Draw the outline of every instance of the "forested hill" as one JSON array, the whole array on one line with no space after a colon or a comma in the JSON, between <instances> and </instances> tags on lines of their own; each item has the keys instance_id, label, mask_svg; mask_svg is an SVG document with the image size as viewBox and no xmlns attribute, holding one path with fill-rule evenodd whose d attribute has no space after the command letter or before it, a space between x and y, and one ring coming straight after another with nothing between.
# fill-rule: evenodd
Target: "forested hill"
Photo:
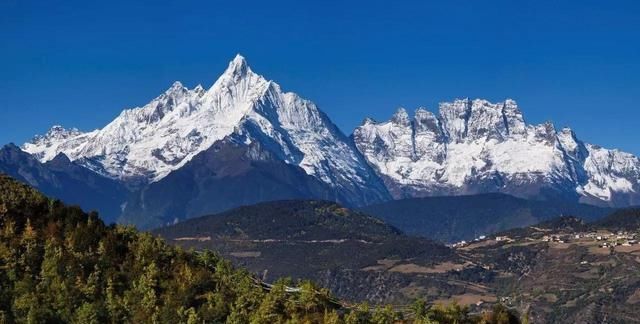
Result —
<instances>
[{"instance_id":1,"label":"forested hill","mask_svg":"<svg viewBox=\"0 0 640 324\"><path fill-rule=\"evenodd\" d=\"M235 268L227 261L208 251L196 253L167 245L164 241L147 233L141 233L132 228L114 225L106 226L95 213L84 213L80 208L68 206L59 201L48 198L31 188L0 173L0 323L286 323L396 323L403 316L386 306L371 311L365 306L355 305L347 308L330 298L327 290L315 287L312 282L300 282L294 292L284 287L293 283L282 279L267 289L244 270ZM483 320L493 323L515 320L513 316L499 306L493 311L470 317L466 308L458 306L427 308L425 304L418 302L411 310L411 319L403 322L423 323L444 322L474 323Z\"/></svg>"},{"instance_id":2,"label":"forested hill","mask_svg":"<svg viewBox=\"0 0 640 324\"><path fill-rule=\"evenodd\" d=\"M144 323L148 322L171 323L199 323L203 322L260 323L296 318L315 322L338 317L326 293L318 294L311 283L303 284L301 294L287 295L279 284L271 293L265 293L246 271L235 269L228 262L209 252L195 254L167 245L160 239L127 227L105 226L95 213L86 214L82 210L45 197L33 189L0 174L0 322L56 323L61 322L92 323Z\"/></svg>"}]
</instances>

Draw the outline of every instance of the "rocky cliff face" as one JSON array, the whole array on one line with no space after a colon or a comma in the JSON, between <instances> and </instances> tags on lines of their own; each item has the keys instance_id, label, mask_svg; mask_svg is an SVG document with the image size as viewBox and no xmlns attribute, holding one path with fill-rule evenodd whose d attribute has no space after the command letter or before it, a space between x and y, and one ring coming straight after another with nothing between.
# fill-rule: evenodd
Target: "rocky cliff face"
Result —
<instances>
[{"instance_id":1,"label":"rocky cliff face","mask_svg":"<svg viewBox=\"0 0 640 324\"><path fill-rule=\"evenodd\" d=\"M354 143L370 164L384 180L388 189L396 199L437 195L468 194L488 192L501 192L527 198L563 199L576 200L602 205L623 206L640 203L640 160L633 155L615 150L606 149L580 141L571 129L556 130L553 124L527 125L515 101L509 100L494 104L482 99L471 100L466 99L441 104L437 115L422 108L417 109L412 119L402 107L387 122L377 123L369 118L353 132Z\"/></svg>"}]
</instances>

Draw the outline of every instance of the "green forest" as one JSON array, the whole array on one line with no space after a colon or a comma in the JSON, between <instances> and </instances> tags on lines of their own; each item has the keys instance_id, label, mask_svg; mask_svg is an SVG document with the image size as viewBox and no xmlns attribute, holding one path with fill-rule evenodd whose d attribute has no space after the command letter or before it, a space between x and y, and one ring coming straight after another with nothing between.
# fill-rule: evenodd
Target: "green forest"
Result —
<instances>
[{"instance_id":1,"label":"green forest","mask_svg":"<svg viewBox=\"0 0 640 324\"><path fill-rule=\"evenodd\" d=\"M472 315L467 308L456 304L431 306L419 299L402 312L389 306L370 307L365 304L347 304L331 298L330 292L308 281L298 282L283 278L268 288L245 270L238 268L212 251L189 251L170 245L148 233L140 232L131 227L104 224L95 212L85 213L79 207L68 206L57 200L48 198L33 189L0 174L0 323L513 323L518 321L516 316L499 304L492 311ZM293 292L286 287L298 287Z\"/></svg>"}]
</instances>

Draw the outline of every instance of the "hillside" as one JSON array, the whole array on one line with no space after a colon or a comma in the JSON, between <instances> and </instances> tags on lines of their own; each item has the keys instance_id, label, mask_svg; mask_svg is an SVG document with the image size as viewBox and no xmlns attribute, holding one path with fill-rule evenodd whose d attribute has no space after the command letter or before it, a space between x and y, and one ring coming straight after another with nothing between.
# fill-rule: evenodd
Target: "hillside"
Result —
<instances>
[{"instance_id":1,"label":"hillside","mask_svg":"<svg viewBox=\"0 0 640 324\"><path fill-rule=\"evenodd\" d=\"M256 142L247 146L236 143L229 139L218 142L208 149L200 153L181 168L171 173L157 182L152 183L138 192L131 195L119 220L120 223L133 224L142 229L154 228L210 213L220 212L243 205L258 203L264 201L287 199L305 199L320 198L346 201L344 197L335 194L328 185L308 175L299 167L282 162Z\"/></svg>"},{"instance_id":2,"label":"hillside","mask_svg":"<svg viewBox=\"0 0 640 324\"><path fill-rule=\"evenodd\" d=\"M179 323L216 322L245 323L251 322L262 323L294 319L320 322L326 317L339 318L326 290L318 290L310 283L303 284L301 293L294 295L284 293L283 283L276 285L270 293L263 290L246 271L233 268L230 263L211 252L191 253L165 244L162 240L126 227L104 225L94 213L86 214L76 207L69 207L7 177L0 174L0 301L0 323L40 323L45 322L66 323L145 322Z\"/></svg>"},{"instance_id":3,"label":"hillside","mask_svg":"<svg viewBox=\"0 0 640 324\"><path fill-rule=\"evenodd\" d=\"M394 228L373 217L343 207L335 203L323 201L278 201L242 207L215 215L196 218L154 231L169 241L182 246L214 249L269 281L282 276L291 276L295 279L301 278L314 280L329 288L340 297L352 300L380 302L408 302L412 298L401 291L412 283L432 280L398 272L388 272L380 276L373 270L389 260L402 260L417 267L430 267L442 262L459 260L454 253L443 245L423 238L407 237Z\"/></svg>"},{"instance_id":4,"label":"hillside","mask_svg":"<svg viewBox=\"0 0 640 324\"><path fill-rule=\"evenodd\" d=\"M487 305L501 302L527 316L531 323L575 322L580 323L639 323L634 310L640 302L640 245L632 242L640 238L640 227L635 226L638 216L637 211L618 212L591 223L572 216L549 218L532 226L500 232L483 239L445 249L442 245L422 238L406 236L395 229L360 212L344 208L334 203L318 201L280 201L239 208L224 213L198 218L157 230L169 243L200 249L211 248L262 277L283 276L312 279L331 289L339 297L352 300L405 304L414 298L423 298L429 303L457 301L464 304ZM627 228L623 234L617 234L623 228Z\"/></svg>"},{"instance_id":5,"label":"hillside","mask_svg":"<svg viewBox=\"0 0 640 324\"><path fill-rule=\"evenodd\" d=\"M465 196L432 197L397 200L365 207L360 210L377 217L409 234L422 236L448 243L471 239L509 229L531 225L556 217L564 215L571 215L580 217L586 220L594 220L609 214L614 209L557 201L543 201L527 200L507 195L495 193Z\"/></svg>"}]
</instances>

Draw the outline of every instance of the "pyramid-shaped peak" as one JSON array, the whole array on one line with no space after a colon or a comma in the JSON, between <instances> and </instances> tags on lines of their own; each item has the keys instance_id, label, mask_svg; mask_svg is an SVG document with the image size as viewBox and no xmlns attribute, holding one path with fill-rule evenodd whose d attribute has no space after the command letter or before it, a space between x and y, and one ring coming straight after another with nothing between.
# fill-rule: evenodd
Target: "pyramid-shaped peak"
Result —
<instances>
[{"instance_id":1,"label":"pyramid-shaped peak","mask_svg":"<svg viewBox=\"0 0 640 324\"><path fill-rule=\"evenodd\" d=\"M246 72L250 70L246 60L241 54L237 54L231 62L230 62L225 74L238 74L242 75L248 73Z\"/></svg>"},{"instance_id":2,"label":"pyramid-shaped peak","mask_svg":"<svg viewBox=\"0 0 640 324\"><path fill-rule=\"evenodd\" d=\"M244 56L239 53L238 52L232 61L233 62L240 64L246 64L246 60Z\"/></svg>"}]
</instances>

